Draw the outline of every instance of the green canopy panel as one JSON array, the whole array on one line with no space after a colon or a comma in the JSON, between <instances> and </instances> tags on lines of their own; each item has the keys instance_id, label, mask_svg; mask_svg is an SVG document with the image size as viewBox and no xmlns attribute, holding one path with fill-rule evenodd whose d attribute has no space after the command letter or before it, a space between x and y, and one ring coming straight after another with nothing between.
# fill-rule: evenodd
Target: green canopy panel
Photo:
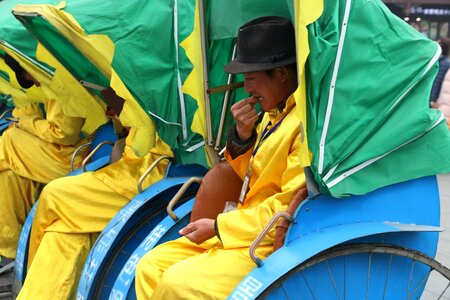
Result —
<instances>
[{"instance_id":1,"label":"green canopy panel","mask_svg":"<svg viewBox=\"0 0 450 300\"><path fill-rule=\"evenodd\" d=\"M41 83L39 87L34 87L24 92L23 98L16 95L12 94L13 99L19 103L24 102L42 102L46 98L51 98L60 101L64 111L68 116L85 118L85 122L82 130L85 134L90 134L107 120L104 114L105 105L100 104L99 101L90 94L70 76L64 77L67 72L58 64L54 65L55 61L51 58L47 57L41 61L36 58L40 55L44 57L45 49L38 45L37 41L11 13L14 7L20 4L41 4L45 3L53 5L63 5L66 1L56 0L5 0L0 5L0 48L14 55L21 65ZM42 53L38 54L38 48Z\"/></svg>"},{"instance_id":2,"label":"green canopy panel","mask_svg":"<svg viewBox=\"0 0 450 300\"><path fill-rule=\"evenodd\" d=\"M14 16L11 12L17 4L48 4L55 5L59 4L60 0L5 0L0 2L0 24L1 28L0 35L0 39L6 41L26 55L34 59L36 58L37 41L31 37L29 33L25 30L23 26ZM46 67L51 69L47 64Z\"/></svg>"},{"instance_id":3,"label":"green canopy panel","mask_svg":"<svg viewBox=\"0 0 450 300\"><path fill-rule=\"evenodd\" d=\"M0 104L1 108L4 105L8 107L13 107L14 103L13 105L13 100L11 96L9 95L5 95L0 93L0 102L3 104Z\"/></svg>"},{"instance_id":4,"label":"green canopy panel","mask_svg":"<svg viewBox=\"0 0 450 300\"><path fill-rule=\"evenodd\" d=\"M444 131L445 122L440 112L427 108L431 86L437 71L437 61L441 52L436 43L428 39L391 13L381 1L353 0L334 1L325 1L324 11L320 19L309 27L310 53L308 65L308 133L309 147L313 154L312 169L322 191L340 197L355 194L364 194L378 188L398 182L433 174L450 172L450 141L448 131Z\"/></svg>"},{"instance_id":5,"label":"green canopy panel","mask_svg":"<svg viewBox=\"0 0 450 300\"><path fill-rule=\"evenodd\" d=\"M280 16L292 19L293 11L292 6L294 1L290 0L264 1L262 0L230 0L226 1L222 0L218 1L214 0L210 0L208 4L210 8L210 14L209 16L212 21L210 26L209 35L210 39L215 39L236 38L239 27L245 23L250 21L255 18L266 16Z\"/></svg>"},{"instance_id":6,"label":"green canopy panel","mask_svg":"<svg viewBox=\"0 0 450 300\"><path fill-rule=\"evenodd\" d=\"M61 42L61 40L65 40L55 28L42 16L38 14L28 14L24 15L19 15L18 19L22 21L24 26L31 31L38 41L42 43L47 50L51 52L78 81L82 81L97 87L91 90L101 97L100 90L109 86L109 80L100 72L94 67L92 63L81 54L76 47L69 43Z\"/></svg>"}]
</instances>

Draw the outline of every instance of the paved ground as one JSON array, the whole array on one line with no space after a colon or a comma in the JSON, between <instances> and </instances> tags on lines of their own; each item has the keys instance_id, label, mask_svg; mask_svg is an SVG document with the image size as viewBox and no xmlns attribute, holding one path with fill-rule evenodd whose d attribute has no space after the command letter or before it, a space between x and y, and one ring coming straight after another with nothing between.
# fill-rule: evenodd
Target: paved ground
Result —
<instances>
[{"instance_id":1,"label":"paved ground","mask_svg":"<svg viewBox=\"0 0 450 300\"><path fill-rule=\"evenodd\" d=\"M446 230L440 233L437 256L436 254L436 260L450 269L450 174L438 175L439 188L441 200L441 227L445 228ZM437 275L432 275L427 285L427 289L422 298L423 299L438 299L440 293L447 287L448 288L444 295L440 299L450 299L450 292L449 281ZM433 291L442 291L438 294L434 293Z\"/></svg>"}]
</instances>

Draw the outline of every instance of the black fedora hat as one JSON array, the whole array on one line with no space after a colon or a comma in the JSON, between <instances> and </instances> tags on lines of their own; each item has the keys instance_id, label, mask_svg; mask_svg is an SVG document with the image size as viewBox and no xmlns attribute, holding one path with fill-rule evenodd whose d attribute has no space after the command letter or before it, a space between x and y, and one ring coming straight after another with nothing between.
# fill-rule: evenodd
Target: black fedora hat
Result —
<instances>
[{"instance_id":1,"label":"black fedora hat","mask_svg":"<svg viewBox=\"0 0 450 300\"><path fill-rule=\"evenodd\" d=\"M6 64L15 72L16 76L16 78L21 87L27 89L33 86L34 82L30 80L28 80L24 77L24 73L25 71L16 60L9 55L5 53L4 59Z\"/></svg>"},{"instance_id":2,"label":"black fedora hat","mask_svg":"<svg viewBox=\"0 0 450 300\"><path fill-rule=\"evenodd\" d=\"M236 55L235 59L225 66L225 71L233 74L267 70L295 63L296 59L295 32L292 23L286 18L274 16L268 16L255 19L241 26L238 32Z\"/></svg>"}]
</instances>

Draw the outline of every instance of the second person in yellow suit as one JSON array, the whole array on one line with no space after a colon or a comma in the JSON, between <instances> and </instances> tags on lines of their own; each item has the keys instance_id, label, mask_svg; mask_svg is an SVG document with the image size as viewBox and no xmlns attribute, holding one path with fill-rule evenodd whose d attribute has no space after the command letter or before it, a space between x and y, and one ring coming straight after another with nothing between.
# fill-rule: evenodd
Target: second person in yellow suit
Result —
<instances>
[{"instance_id":1,"label":"second person in yellow suit","mask_svg":"<svg viewBox=\"0 0 450 300\"><path fill-rule=\"evenodd\" d=\"M72 155L79 145L86 142L81 137L81 129L84 123L84 118L69 117L63 113L61 102L51 99L46 99L41 108L38 103L31 103L22 107L15 108L13 112L16 122L0 136L0 190L2 194L0 198L0 256L15 259L18 239L27 215L38 196L42 184L45 184L70 172ZM29 88L35 84L39 86L38 82L11 57L7 55L4 58L6 63L15 71L18 81L23 88ZM80 162L81 156L77 158L76 163Z\"/></svg>"},{"instance_id":2,"label":"second person in yellow suit","mask_svg":"<svg viewBox=\"0 0 450 300\"><path fill-rule=\"evenodd\" d=\"M137 185L140 177L157 159L163 156L172 156L171 148L158 138L155 147L142 157L135 156L131 146L135 137L135 129L131 128L126 139L125 148L119 160L95 172L87 172L76 176L60 178L47 185L42 191L32 227L29 250L29 267L26 279L17 299L75 299L79 279L85 262L90 250L98 235L119 211L124 206L138 193ZM162 160L153 170L144 182L142 186L148 186L163 178L168 164L168 160Z\"/></svg>"},{"instance_id":3,"label":"second person in yellow suit","mask_svg":"<svg viewBox=\"0 0 450 300\"><path fill-rule=\"evenodd\" d=\"M299 153L301 147L300 118L296 113L295 101L292 95L297 87L295 40L293 26L288 20L278 17L262 17L241 26L238 35L236 59L225 67L229 73L244 73L245 90L253 95L233 105L231 110L237 124L230 132L227 143L226 158L236 172L243 180L242 196L236 210L219 214L216 220L210 219L200 219L188 225L179 232L183 237L163 244L150 251L138 263L136 273L136 291L138 299L224 299L255 265L248 253L250 245L276 212L285 210L300 188L305 187L305 179ZM257 249L258 257L265 258L272 252L275 232L273 228ZM254 106L258 102L265 113L262 122L256 127L258 116Z\"/></svg>"}]
</instances>

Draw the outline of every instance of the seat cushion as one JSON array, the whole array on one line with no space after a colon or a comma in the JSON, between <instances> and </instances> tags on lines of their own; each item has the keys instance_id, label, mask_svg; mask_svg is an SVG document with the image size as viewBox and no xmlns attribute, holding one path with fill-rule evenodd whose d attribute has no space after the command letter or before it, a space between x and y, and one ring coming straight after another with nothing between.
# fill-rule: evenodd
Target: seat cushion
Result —
<instances>
[{"instance_id":1,"label":"seat cushion","mask_svg":"<svg viewBox=\"0 0 450 300\"><path fill-rule=\"evenodd\" d=\"M209 170L203 178L202 182L196 197L191 215L191 222L195 221L202 218L208 218L215 219L219 213L221 213L224 209L226 202L236 202L237 204L242 184L242 180L234 171L229 163L225 161L218 164Z\"/></svg>"}]
</instances>

